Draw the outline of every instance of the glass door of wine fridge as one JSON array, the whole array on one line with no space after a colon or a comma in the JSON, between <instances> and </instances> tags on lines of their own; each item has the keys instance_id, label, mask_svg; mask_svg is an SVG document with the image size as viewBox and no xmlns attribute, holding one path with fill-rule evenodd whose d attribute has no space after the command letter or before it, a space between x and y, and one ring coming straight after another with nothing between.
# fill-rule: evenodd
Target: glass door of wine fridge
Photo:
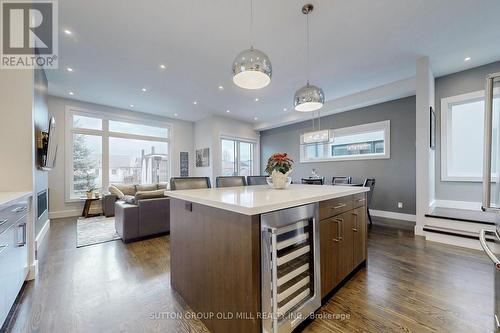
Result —
<instances>
[{"instance_id":1,"label":"glass door of wine fridge","mask_svg":"<svg viewBox=\"0 0 500 333\"><path fill-rule=\"evenodd\" d=\"M312 204L265 214L261 216L261 228L262 282L263 332L271 332L275 333L290 332L320 306L319 241L318 204Z\"/></svg>"}]
</instances>

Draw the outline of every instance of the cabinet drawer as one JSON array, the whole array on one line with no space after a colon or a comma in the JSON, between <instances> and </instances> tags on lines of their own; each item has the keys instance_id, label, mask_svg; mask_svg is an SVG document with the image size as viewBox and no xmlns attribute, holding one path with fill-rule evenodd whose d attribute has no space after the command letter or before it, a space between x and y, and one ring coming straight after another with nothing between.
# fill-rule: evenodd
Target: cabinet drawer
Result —
<instances>
[{"instance_id":1,"label":"cabinet drawer","mask_svg":"<svg viewBox=\"0 0 500 333\"><path fill-rule=\"evenodd\" d=\"M361 193L353 195L353 208L356 208L367 205L366 204L366 193Z\"/></svg>"},{"instance_id":2,"label":"cabinet drawer","mask_svg":"<svg viewBox=\"0 0 500 333\"><path fill-rule=\"evenodd\" d=\"M352 196L345 196L347 197L338 198L320 202L320 220L334 216L353 209L353 200Z\"/></svg>"}]
</instances>

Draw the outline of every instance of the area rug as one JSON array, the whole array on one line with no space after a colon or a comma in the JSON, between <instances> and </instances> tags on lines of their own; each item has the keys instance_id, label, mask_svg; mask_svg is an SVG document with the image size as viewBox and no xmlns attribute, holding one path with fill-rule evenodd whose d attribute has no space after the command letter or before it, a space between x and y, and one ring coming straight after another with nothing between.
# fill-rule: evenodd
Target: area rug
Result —
<instances>
[{"instance_id":1,"label":"area rug","mask_svg":"<svg viewBox=\"0 0 500 333\"><path fill-rule=\"evenodd\" d=\"M107 218L103 216L97 216L99 217L86 218L80 217L77 221L77 248L91 245L103 243L116 240L120 238L115 229L115 222L114 217Z\"/></svg>"}]
</instances>

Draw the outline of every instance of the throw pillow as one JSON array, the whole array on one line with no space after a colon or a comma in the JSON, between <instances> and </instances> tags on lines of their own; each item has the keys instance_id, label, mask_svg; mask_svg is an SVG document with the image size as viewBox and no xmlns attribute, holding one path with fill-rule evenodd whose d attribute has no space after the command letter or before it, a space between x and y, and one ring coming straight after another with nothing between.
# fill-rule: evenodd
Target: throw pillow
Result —
<instances>
[{"instance_id":1,"label":"throw pillow","mask_svg":"<svg viewBox=\"0 0 500 333\"><path fill-rule=\"evenodd\" d=\"M136 201L142 200L145 199L162 198L166 196L164 194L165 190L155 190L153 191L138 191L135 196Z\"/></svg>"},{"instance_id":2,"label":"throw pillow","mask_svg":"<svg viewBox=\"0 0 500 333\"><path fill-rule=\"evenodd\" d=\"M140 192L149 191L153 191L158 189L157 184L150 184L146 185L138 185L136 186L137 192L142 191Z\"/></svg>"},{"instance_id":3,"label":"throw pillow","mask_svg":"<svg viewBox=\"0 0 500 333\"><path fill-rule=\"evenodd\" d=\"M123 199L126 203L135 205L136 203L136 198L134 196L130 195L125 195Z\"/></svg>"},{"instance_id":4,"label":"throw pillow","mask_svg":"<svg viewBox=\"0 0 500 333\"><path fill-rule=\"evenodd\" d=\"M112 194L116 195L120 200L123 200L124 196L124 193L119 189L115 186L114 185L110 185L108 188L108 191Z\"/></svg>"}]
</instances>

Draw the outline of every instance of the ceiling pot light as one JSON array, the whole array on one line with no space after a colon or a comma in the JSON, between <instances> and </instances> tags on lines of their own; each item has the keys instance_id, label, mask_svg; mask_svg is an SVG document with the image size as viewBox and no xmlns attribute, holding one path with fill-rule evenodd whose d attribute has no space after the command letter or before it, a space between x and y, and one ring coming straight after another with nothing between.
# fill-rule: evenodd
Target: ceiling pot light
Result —
<instances>
[{"instance_id":1,"label":"ceiling pot light","mask_svg":"<svg viewBox=\"0 0 500 333\"><path fill-rule=\"evenodd\" d=\"M72 33L70 30L66 29L65 28L64 33L67 35L71 35Z\"/></svg>"},{"instance_id":2,"label":"ceiling pot light","mask_svg":"<svg viewBox=\"0 0 500 333\"><path fill-rule=\"evenodd\" d=\"M176 113L173 114L175 115L173 116L178 117L178 114Z\"/></svg>"},{"instance_id":3,"label":"ceiling pot light","mask_svg":"<svg viewBox=\"0 0 500 333\"><path fill-rule=\"evenodd\" d=\"M161 69L166 69L166 66L162 64L160 66Z\"/></svg>"},{"instance_id":4,"label":"ceiling pot light","mask_svg":"<svg viewBox=\"0 0 500 333\"><path fill-rule=\"evenodd\" d=\"M144 92L146 92L148 90L145 88L140 89Z\"/></svg>"},{"instance_id":5,"label":"ceiling pot light","mask_svg":"<svg viewBox=\"0 0 500 333\"><path fill-rule=\"evenodd\" d=\"M226 110L226 113L230 113L230 110Z\"/></svg>"},{"instance_id":6,"label":"ceiling pot light","mask_svg":"<svg viewBox=\"0 0 500 333\"><path fill-rule=\"evenodd\" d=\"M219 85L218 88L219 90L223 90L225 88L221 85Z\"/></svg>"},{"instance_id":7,"label":"ceiling pot light","mask_svg":"<svg viewBox=\"0 0 500 333\"><path fill-rule=\"evenodd\" d=\"M470 61L471 59L471 57L467 57L463 60L466 62Z\"/></svg>"},{"instance_id":8,"label":"ceiling pot light","mask_svg":"<svg viewBox=\"0 0 500 333\"><path fill-rule=\"evenodd\" d=\"M254 119L256 122L259 118L258 117L254 117Z\"/></svg>"},{"instance_id":9,"label":"ceiling pot light","mask_svg":"<svg viewBox=\"0 0 500 333\"><path fill-rule=\"evenodd\" d=\"M302 13L306 15L306 40L307 78L307 82L305 86L296 91L294 98L294 104L295 110L302 112L309 112L316 111L322 108L325 100L324 93L322 89L314 85L309 85L309 18L308 18L313 9L314 8L312 4L307 4L302 7Z\"/></svg>"},{"instance_id":10,"label":"ceiling pot light","mask_svg":"<svg viewBox=\"0 0 500 333\"><path fill-rule=\"evenodd\" d=\"M130 107L133 108L134 108L134 104L130 104Z\"/></svg>"},{"instance_id":11,"label":"ceiling pot light","mask_svg":"<svg viewBox=\"0 0 500 333\"><path fill-rule=\"evenodd\" d=\"M74 95L74 92L70 91L69 94L70 95Z\"/></svg>"},{"instance_id":12,"label":"ceiling pot light","mask_svg":"<svg viewBox=\"0 0 500 333\"><path fill-rule=\"evenodd\" d=\"M67 67L67 71L69 72L73 72L73 69L71 67Z\"/></svg>"},{"instance_id":13,"label":"ceiling pot light","mask_svg":"<svg viewBox=\"0 0 500 333\"><path fill-rule=\"evenodd\" d=\"M259 100L259 98L255 98L255 102L258 102Z\"/></svg>"},{"instance_id":14,"label":"ceiling pot light","mask_svg":"<svg viewBox=\"0 0 500 333\"><path fill-rule=\"evenodd\" d=\"M239 53L233 62L232 68L233 78L233 82L239 87L252 90L264 88L271 82L272 72L272 66L269 57L263 52L253 47L253 0L250 0L250 27L251 47Z\"/></svg>"},{"instance_id":15,"label":"ceiling pot light","mask_svg":"<svg viewBox=\"0 0 500 333\"><path fill-rule=\"evenodd\" d=\"M194 101L193 104L196 105L199 103L196 101Z\"/></svg>"}]
</instances>

